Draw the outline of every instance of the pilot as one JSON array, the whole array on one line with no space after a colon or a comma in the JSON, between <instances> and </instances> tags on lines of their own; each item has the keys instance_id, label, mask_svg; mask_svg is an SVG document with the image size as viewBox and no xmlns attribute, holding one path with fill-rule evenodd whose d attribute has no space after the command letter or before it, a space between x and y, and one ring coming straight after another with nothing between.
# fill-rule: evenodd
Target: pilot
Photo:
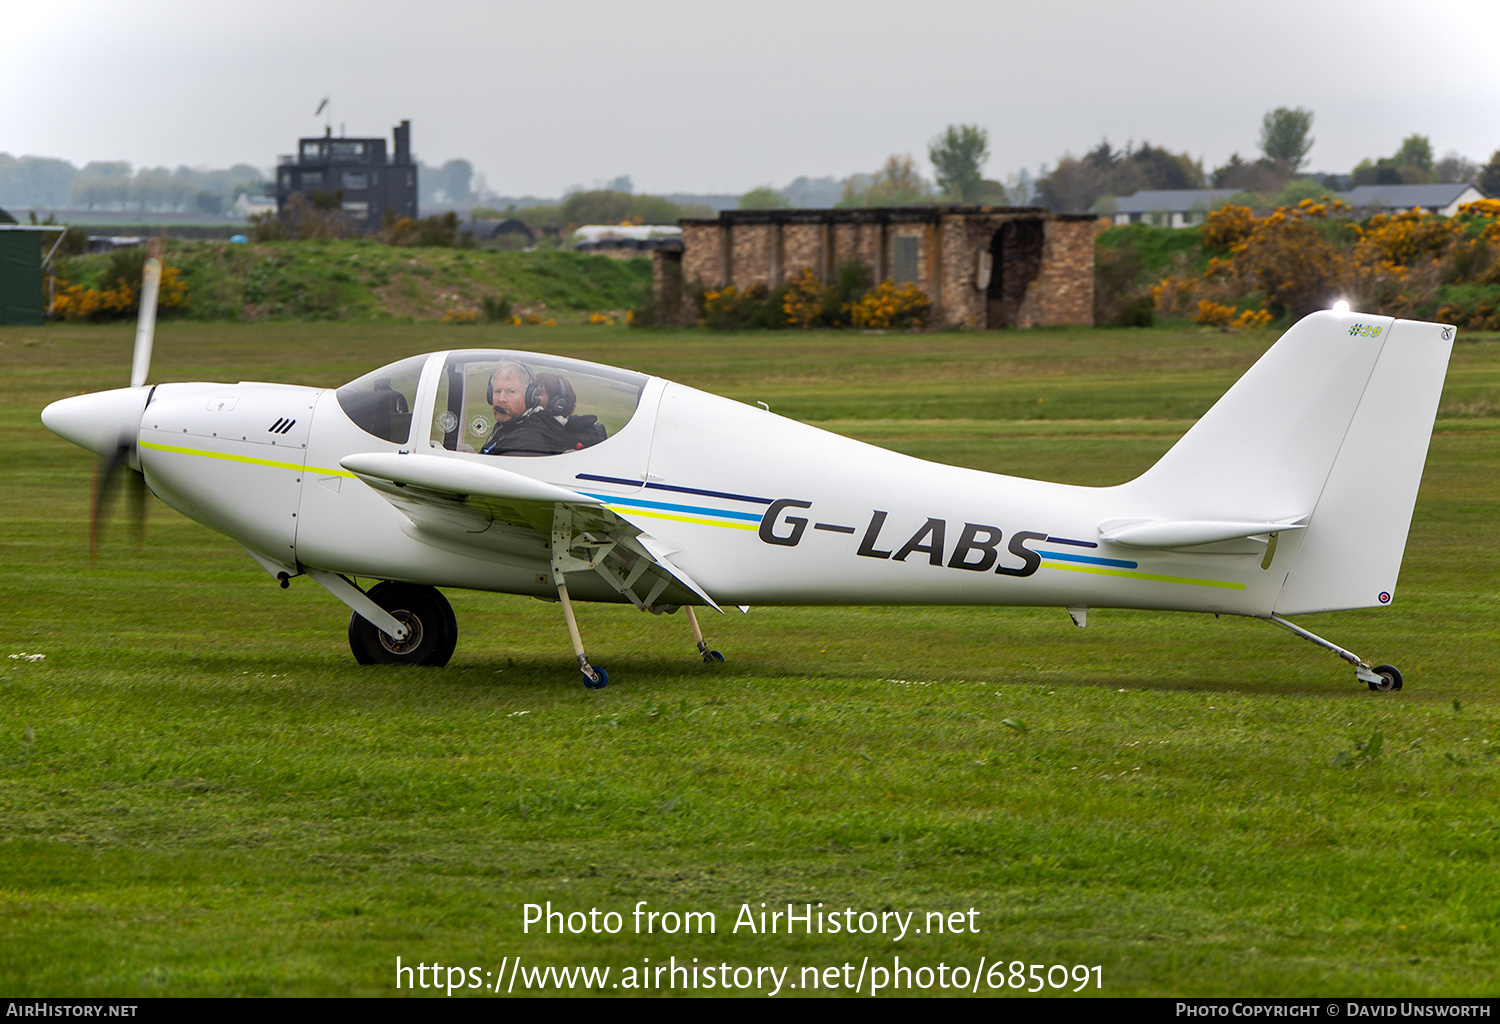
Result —
<instances>
[{"instance_id":1,"label":"pilot","mask_svg":"<svg viewBox=\"0 0 1500 1024\"><path fill-rule=\"evenodd\" d=\"M489 395L495 418L495 427L480 454L520 456L536 456L560 454L576 447L566 435L563 425L544 411L537 379L527 367L518 362L506 362L495 369L490 380Z\"/></svg>"},{"instance_id":2,"label":"pilot","mask_svg":"<svg viewBox=\"0 0 1500 1024\"><path fill-rule=\"evenodd\" d=\"M577 407L577 394L570 381L561 374L543 373L535 376L541 405L549 417L553 418L562 429L567 439L567 450L576 450L591 446L604 439L607 433L594 415L575 415Z\"/></svg>"}]
</instances>

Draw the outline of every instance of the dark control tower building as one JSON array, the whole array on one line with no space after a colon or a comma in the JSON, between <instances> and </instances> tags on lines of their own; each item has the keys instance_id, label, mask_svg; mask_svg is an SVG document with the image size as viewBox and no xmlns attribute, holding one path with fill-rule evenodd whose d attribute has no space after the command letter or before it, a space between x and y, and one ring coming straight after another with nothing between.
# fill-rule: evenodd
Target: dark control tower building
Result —
<instances>
[{"instance_id":1,"label":"dark control tower building","mask_svg":"<svg viewBox=\"0 0 1500 1024\"><path fill-rule=\"evenodd\" d=\"M278 213L283 212L289 196L299 192L311 198L338 196L343 213L363 232L377 231L387 210L399 217L417 217L417 168L411 157L409 120L403 120L394 130L394 151L388 157L385 138L333 138L330 127L323 137L300 138L296 154L279 156L276 187Z\"/></svg>"}]
</instances>

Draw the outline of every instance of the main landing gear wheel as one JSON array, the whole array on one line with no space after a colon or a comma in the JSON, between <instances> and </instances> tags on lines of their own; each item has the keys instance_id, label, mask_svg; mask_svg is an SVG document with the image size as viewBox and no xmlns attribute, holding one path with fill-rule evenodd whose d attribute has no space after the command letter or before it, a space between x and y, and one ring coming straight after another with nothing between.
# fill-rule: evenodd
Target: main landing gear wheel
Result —
<instances>
[{"instance_id":1,"label":"main landing gear wheel","mask_svg":"<svg viewBox=\"0 0 1500 1024\"><path fill-rule=\"evenodd\" d=\"M1381 683L1369 682L1368 686L1370 690L1384 692L1401 690L1403 683L1402 676L1398 669L1391 665L1378 665L1373 670L1381 679Z\"/></svg>"},{"instance_id":2,"label":"main landing gear wheel","mask_svg":"<svg viewBox=\"0 0 1500 1024\"><path fill-rule=\"evenodd\" d=\"M586 688L595 690L604 688L608 683L608 675L605 669L599 666L590 666L593 674L586 672L582 673L584 684Z\"/></svg>"},{"instance_id":3,"label":"main landing gear wheel","mask_svg":"<svg viewBox=\"0 0 1500 1024\"><path fill-rule=\"evenodd\" d=\"M710 664L719 663L725 663L725 656L720 652L716 650L707 650L703 652L703 661Z\"/></svg>"},{"instance_id":4,"label":"main landing gear wheel","mask_svg":"<svg viewBox=\"0 0 1500 1024\"><path fill-rule=\"evenodd\" d=\"M447 599L434 587L402 583L382 582L371 588L366 595L409 629L409 635L402 641L386 634L357 613L351 615L348 633L351 650L359 664L444 666L449 661L456 647L457 635L456 618Z\"/></svg>"}]
</instances>

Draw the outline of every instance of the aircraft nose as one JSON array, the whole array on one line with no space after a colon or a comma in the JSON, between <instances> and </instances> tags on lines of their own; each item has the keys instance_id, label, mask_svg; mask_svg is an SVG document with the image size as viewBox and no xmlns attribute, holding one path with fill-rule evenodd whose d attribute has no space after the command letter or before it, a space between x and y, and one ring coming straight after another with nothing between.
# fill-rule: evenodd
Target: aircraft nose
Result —
<instances>
[{"instance_id":1,"label":"aircraft nose","mask_svg":"<svg viewBox=\"0 0 1500 1024\"><path fill-rule=\"evenodd\" d=\"M134 444L149 391L149 387L134 387L76 396L50 403L41 413L42 423L53 433L102 457L112 456L121 445Z\"/></svg>"}]
</instances>

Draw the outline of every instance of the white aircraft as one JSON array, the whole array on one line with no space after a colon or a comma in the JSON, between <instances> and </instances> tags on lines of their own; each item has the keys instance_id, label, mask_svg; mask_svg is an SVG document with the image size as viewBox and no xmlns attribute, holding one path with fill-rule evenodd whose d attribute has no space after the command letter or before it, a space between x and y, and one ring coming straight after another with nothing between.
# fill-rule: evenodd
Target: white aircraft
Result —
<instances>
[{"instance_id":1,"label":"white aircraft","mask_svg":"<svg viewBox=\"0 0 1500 1024\"><path fill-rule=\"evenodd\" d=\"M1454 334L1451 326L1339 311L1316 312L1295 324L1148 472L1110 488L1063 485L952 467L893 453L660 378L578 360L515 351L455 350L405 358L335 389L248 382L146 384L153 317L145 295L130 387L63 399L41 413L48 429L100 456L104 484L121 465L177 511L238 541L280 585L305 574L350 607L349 643L360 663L444 665L456 648L456 620L438 585L526 595L559 601L586 686L603 687L609 677L585 655L572 601L626 602L656 614L683 608L704 660L724 660L705 643L692 606L929 604L1057 606L1084 627L1090 606L1241 615L1269 620L1341 656L1373 690L1400 690L1401 673L1358 656L1288 621L1285 616L1391 604Z\"/></svg>"}]
</instances>

